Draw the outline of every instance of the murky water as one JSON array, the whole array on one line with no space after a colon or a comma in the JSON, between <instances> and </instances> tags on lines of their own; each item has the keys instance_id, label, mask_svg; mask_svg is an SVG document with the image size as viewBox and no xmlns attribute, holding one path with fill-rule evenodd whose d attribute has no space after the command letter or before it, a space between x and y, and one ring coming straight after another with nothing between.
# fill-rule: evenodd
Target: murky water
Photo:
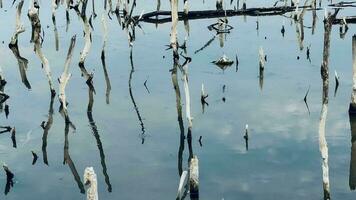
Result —
<instances>
[{"instance_id":1,"label":"murky water","mask_svg":"<svg viewBox=\"0 0 356 200\"><path fill-rule=\"evenodd\" d=\"M132 69L126 32L122 30L115 17L108 21L109 34L106 52L106 66L111 85L111 90L108 105L106 94L106 82L100 58L102 45L101 15L103 11L101 2L96 3L97 18L93 20L92 47L86 61L87 70L94 73L93 81L96 91L92 113L88 114L88 88L77 64L84 45L82 23L74 11L70 11L71 22L67 33L64 6L58 9L56 15L59 38L59 51L55 50L55 36L51 19L50 2L41 1L40 17L44 34L43 51L50 63L53 79L57 80L62 72L71 37L76 34L77 41L70 70L72 75L66 89L69 114L77 130L66 133L64 120L58 111L59 103L57 96L53 102L53 123L48 132L46 149L48 166L45 162L43 150L43 129L40 123L49 121L51 102L47 79L31 43L31 26L27 14L28 4L26 0L21 19L27 31L19 35L19 49L22 56L28 60L27 77L31 85L30 90L22 83L16 58L8 47L15 25L15 6L11 8L11 2L4 2L4 7L0 11L0 47L0 65L7 84L4 91L11 97L6 102L10 109L8 119L1 113L0 126L16 126L17 149L12 147L11 133L0 134L0 162L5 163L15 175L13 187L7 195L0 193L0 199L86 199L85 194L81 194L84 169L92 165L97 173L99 199L172 199L176 197L179 180L178 154L180 147L180 125L177 119L176 96L170 70L173 64L171 50L166 50L170 40L171 23L159 24L140 23L142 30L137 27L132 56L134 71ZM320 76L324 33L323 20L324 11L319 11L316 29L312 36L312 12L306 11L304 18L304 49L300 51L295 25L288 12L283 16L258 17L245 17L241 16L229 18L229 24L235 28L224 37L222 45L216 32L208 30L208 26L218 19L190 20L190 36L187 41L187 53L192 59L189 68L189 82L193 122L192 139L192 151L199 157L200 187L200 199L323 199L321 158L319 150L318 128L322 101L322 82ZM351 152L351 134L348 110L352 85L352 69L351 38L356 29L352 24L343 40L339 35L339 25L335 25L331 33L329 110L326 123L326 138L329 148L330 191L333 199L354 199L356 195L349 187L350 168ZM237 53L239 61L238 70L235 65L223 70L211 63L224 54L234 60ZM259 76L258 55L259 47L263 46L267 58L262 84ZM156 2L138 2L134 13L156 10ZM215 9L215 2L191 1L191 10L204 9ZM68 153L81 180L76 182L69 164L63 164L63 156ZM183 82L180 71L178 78L182 99L185 136L188 125L185 115ZM203 114L200 102L201 84L204 84L208 103ZM188 170L189 148L185 139L182 168ZM247 2L248 7L271 6L275 2L269 1L262 3L256 0ZM186 34L182 21L178 29L179 42L183 42ZM340 86L334 96L335 81L333 76L335 69L340 77ZM244 137L246 123L250 126L247 152ZM341 11L338 16L352 15L352 7ZM5 188L6 176L4 172L0 177L0 188ZM309 87L308 102L310 115L303 100ZM39 156L36 164L32 165L32 150ZM169 10L169 2L162 2L161 10ZM211 44L198 53L194 53L210 40ZM310 62L306 56L306 47L310 48ZM285 27L285 37L280 33L283 23ZM58 94L58 82L55 80L55 88ZM202 147L197 141L202 135ZM234 8L227 1L226 7ZM260 26L256 31L256 20ZM89 4L88 13L92 11Z\"/></svg>"}]
</instances>

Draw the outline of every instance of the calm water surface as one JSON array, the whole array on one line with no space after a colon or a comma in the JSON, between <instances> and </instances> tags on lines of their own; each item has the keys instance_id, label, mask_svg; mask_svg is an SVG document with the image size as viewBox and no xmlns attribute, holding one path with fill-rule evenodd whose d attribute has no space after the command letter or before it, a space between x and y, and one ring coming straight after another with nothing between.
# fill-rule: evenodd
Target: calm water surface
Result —
<instances>
[{"instance_id":1,"label":"calm water surface","mask_svg":"<svg viewBox=\"0 0 356 200\"><path fill-rule=\"evenodd\" d=\"M321 160L318 139L318 126L320 114L322 85L320 74L323 44L323 11L318 11L318 19L315 34L311 35L312 14L308 12L304 15L305 34L304 49L300 51L296 34L296 27L287 16L259 17L229 17L229 24L235 28L225 37L223 48L217 36L209 46L199 53L193 53L214 37L215 33L206 28L218 19L190 20L190 34L187 44L187 54L193 58L189 68L189 81L193 121L193 152L199 157L200 183L200 199L250 199L323 199ZM101 21L102 3L96 3L98 16L94 21L93 44L86 62L87 69L94 72L95 95L92 117L97 128L94 132L87 114L88 90L77 64L84 44L82 24L75 13L71 11L71 23L66 33L65 8L61 6L57 12L57 23L60 41L59 51L55 51L55 41L51 16L50 2L41 1L40 17L45 34L43 50L50 63L54 80L58 78L62 72L71 36L77 34L77 42L70 71L72 75L66 90L69 113L77 129L69 132L68 137L70 155L81 178L86 167L93 166L97 174L100 199L110 200L115 199L175 199L179 181L178 164L178 153L180 141L180 131L177 119L176 97L171 78L172 52L165 45L169 44L170 23L160 25L141 23L143 30L137 29L137 36L133 49L134 71L131 75L132 94L144 124L144 144L142 144L142 129L129 93L129 80L131 69L127 37L115 18L108 20L109 34L106 55L106 62L111 84L110 104L106 104L106 85L100 58L102 43ZM49 131L47 142L48 165L43 163L41 122L48 120L50 97L47 80L41 68L40 61L33 51L33 44L30 44L31 28L27 15L28 1L24 6L22 18L26 31L18 37L21 55L29 60L28 76L32 89L28 90L21 82L16 58L7 46L15 27L15 8L7 0L0 12L0 50L0 65L7 82L5 92L9 94L10 115L8 119L1 112L0 125L16 126L17 148L13 148L9 133L0 135L0 162L7 164L15 175L15 185L7 195L0 193L0 199L85 199L78 186L68 165L63 165L64 129L64 120L58 112L58 97L54 101L53 124ZM330 74L330 98L326 129L326 137L329 147L329 158L331 193L333 199L347 200L356 199L356 194L349 189L351 135L348 108L350 100L352 77L351 37L356 30L351 24L344 39L339 38L339 26L334 26L331 37ZM210 63L224 54L233 59L238 55L239 61L238 72L234 66L223 70ZM265 68L262 90L260 86L258 66L258 49L262 45L268 58ZM155 10L156 2L137 1L136 13ZM215 1L198 1L191 3L191 9L215 9ZM208 105L203 114L200 102L200 92L202 82L208 95ZM248 6L271 6L275 1L251 1ZM335 82L333 77L334 69L339 73L340 85L335 98L334 93ZM188 147L186 141L183 156L183 169L188 169ZM245 147L244 134L245 124L249 125L249 151ZM183 42L185 34L183 22L179 22L179 41ZM304 95L310 85L308 100L310 115L303 101ZM37 163L32 165L31 149L39 155ZM5 188L6 177L4 172L0 177L0 188ZM338 16L352 15L353 9L344 9ZM306 59L306 46L310 46L311 62ZM184 104L183 82L179 74L182 99ZM169 10L169 2L162 2L162 10ZM183 118L185 131L187 127L183 104ZM279 32L285 23L285 37ZM146 80L150 93L146 91L144 84ZM257 19L259 23L259 31L255 30ZM197 140L202 136L202 148Z\"/></svg>"}]
</instances>

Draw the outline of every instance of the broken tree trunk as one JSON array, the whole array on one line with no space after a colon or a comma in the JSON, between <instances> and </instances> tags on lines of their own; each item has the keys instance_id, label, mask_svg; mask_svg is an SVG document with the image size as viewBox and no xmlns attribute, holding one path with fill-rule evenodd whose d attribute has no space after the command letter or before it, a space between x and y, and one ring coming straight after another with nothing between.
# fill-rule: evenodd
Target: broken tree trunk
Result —
<instances>
[{"instance_id":1,"label":"broken tree trunk","mask_svg":"<svg viewBox=\"0 0 356 200\"><path fill-rule=\"evenodd\" d=\"M75 46L76 40L76 36L72 36L71 40L66 60L64 66L64 70L62 74L58 80L59 82L59 100L61 105L60 107L64 114L66 122L68 122L70 121L68 116L67 107L67 103L66 99L65 90L67 84L71 76L71 75L69 72L70 63L72 58L73 52Z\"/></svg>"},{"instance_id":2,"label":"broken tree trunk","mask_svg":"<svg viewBox=\"0 0 356 200\"><path fill-rule=\"evenodd\" d=\"M325 134L326 119L328 110L329 88L329 65L330 43L330 39L332 27L332 23L336 16L339 10L336 9L334 14L325 13L324 25L324 42L323 57L323 61L321 67L321 75L323 88L322 99L322 106L319 124L319 149L321 154L322 160L322 174L323 180L324 200L330 199L330 186L329 177L328 154L328 148L326 139Z\"/></svg>"},{"instance_id":3,"label":"broken tree trunk","mask_svg":"<svg viewBox=\"0 0 356 200\"><path fill-rule=\"evenodd\" d=\"M42 66L46 74L51 92L51 95L54 96L55 94L55 90L53 86L51 71L49 63L42 51L41 36L40 37L41 29L41 25L39 17L39 6L37 0L32 1L34 2L30 1L30 6L28 12L28 16L31 22L32 28L32 33L31 42L34 43L34 50L37 55L40 59L42 64Z\"/></svg>"},{"instance_id":4,"label":"broken tree trunk","mask_svg":"<svg viewBox=\"0 0 356 200\"><path fill-rule=\"evenodd\" d=\"M178 51L177 34L178 16L178 0L171 0L171 10L170 15L172 16L171 19L172 25L171 29L171 33L170 44L173 49L173 53L174 55L178 55Z\"/></svg>"},{"instance_id":5,"label":"broken tree trunk","mask_svg":"<svg viewBox=\"0 0 356 200\"><path fill-rule=\"evenodd\" d=\"M27 78L26 72L28 64L28 60L20 55L20 52L18 48L18 38L19 34L25 31L25 29L22 24L21 21L21 11L23 6L24 0L22 0L18 3L17 7L16 18L16 26L15 31L8 46L10 48L17 60L21 77L22 81L27 88L31 90L31 86Z\"/></svg>"},{"instance_id":6,"label":"broken tree trunk","mask_svg":"<svg viewBox=\"0 0 356 200\"><path fill-rule=\"evenodd\" d=\"M190 191L190 195L191 199L199 199L199 161L197 157L198 156L194 156L190 161L189 177Z\"/></svg>"},{"instance_id":7,"label":"broken tree trunk","mask_svg":"<svg viewBox=\"0 0 356 200\"><path fill-rule=\"evenodd\" d=\"M81 13L79 10L80 9L76 9L77 14L82 20L84 28L84 37L85 43L82 51L80 56L79 67L82 73L82 74L86 80L86 83L91 90L95 93L95 91L92 79L93 79L93 74L88 72L86 68L85 67L85 62L86 58L88 55L89 54L92 42L91 35L91 31L89 21L86 15L86 8L88 0L83 0L81 9ZM76 5L79 6L79 5L80 4Z\"/></svg>"}]
</instances>

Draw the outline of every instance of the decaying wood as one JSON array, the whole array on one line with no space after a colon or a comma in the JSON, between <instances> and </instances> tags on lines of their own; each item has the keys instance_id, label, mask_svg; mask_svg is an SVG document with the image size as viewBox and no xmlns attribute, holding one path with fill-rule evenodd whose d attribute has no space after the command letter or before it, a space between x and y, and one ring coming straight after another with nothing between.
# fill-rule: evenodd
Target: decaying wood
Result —
<instances>
[{"instance_id":1,"label":"decaying wood","mask_svg":"<svg viewBox=\"0 0 356 200\"><path fill-rule=\"evenodd\" d=\"M328 148L326 139L325 135L325 131L326 119L328 110L329 90L329 66L330 44L330 39L332 27L332 23L340 9L336 9L333 15L325 11L324 26L324 42L323 55L323 59L321 67L321 75L323 88L322 97L322 106L319 124L319 147L322 159L322 174L323 180L324 200L330 199L330 184L329 177L328 154Z\"/></svg>"},{"instance_id":2,"label":"decaying wood","mask_svg":"<svg viewBox=\"0 0 356 200\"><path fill-rule=\"evenodd\" d=\"M181 20L189 19L190 20L199 19L212 18L227 17L243 15L248 16L262 16L277 15L281 15L286 13L295 11L296 7L294 6L282 6L278 7L254 8L249 8L237 10L214 10L194 11L190 11L186 15L184 11L180 12L177 12L177 16L173 16L175 12L167 11L155 11L143 14L139 21L150 23L159 23L157 24L172 22L172 17L176 18L180 21ZM135 16L134 19L138 20L140 16ZM311 10L311 6L307 6L306 9ZM301 6L299 8L303 10L304 6ZM173 2L175 1L171 1L171 6Z\"/></svg>"},{"instance_id":3,"label":"decaying wood","mask_svg":"<svg viewBox=\"0 0 356 200\"><path fill-rule=\"evenodd\" d=\"M83 179L86 186L88 186L87 193L87 200L99 200L98 196L97 181L97 176L93 168L94 167L87 167L84 172Z\"/></svg>"},{"instance_id":4,"label":"decaying wood","mask_svg":"<svg viewBox=\"0 0 356 200\"><path fill-rule=\"evenodd\" d=\"M45 56L42 51L42 45L40 33L41 33L41 25L39 17L39 5L37 1L37 0L32 1L32 0L30 2L30 6L28 12L28 16L31 22L32 28L32 33L31 42L34 43L34 50L37 55L40 59L42 64L42 66L46 74L51 92L51 95L54 96L55 94L55 90L53 86L51 71L50 67L49 62Z\"/></svg>"},{"instance_id":5,"label":"decaying wood","mask_svg":"<svg viewBox=\"0 0 356 200\"><path fill-rule=\"evenodd\" d=\"M66 122L70 122L67 109L67 104L65 90L67 84L71 76L70 72L69 74L69 69L76 41L76 35L71 38L71 40L70 45L68 51L66 60L64 66L64 70L62 74L58 80L59 82L59 97L60 105L61 103L60 109L64 114Z\"/></svg>"},{"instance_id":6,"label":"decaying wood","mask_svg":"<svg viewBox=\"0 0 356 200\"><path fill-rule=\"evenodd\" d=\"M24 0L22 0L18 3L17 7L16 18L16 26L15 31L11 39L10 45L11 44L12 45L17 45L18 41L18 35L24 32L25 30L25 29L21 22L21 12L24 2Z\"/></svg>"},{"instance_id":7,"label":"decaying wood","mask_svg":"<svg viewBox=\"0 0 356 200\"><path fill-rule=\"evenodd\" d=\"M193 199L199 199L199 161L197 157L198 156L193 156L193 157L190 161L189 175L190 193L190 197Z\"/></svg>"},{"instance_id":8,"label":"decaying wood","mask_svg":"<svg viewBox=\"0 0 356 200\"><path fill-rule=\"evenodd\" d=\"M23 32L25 31L25 29L22 24L21 21L21 12L24 2L24 0L22 0L18 3L17 7L16 18L16 26L15 31L8 46L10 46L9 47L15 56L17 60L21 77L22 81L27 88L31 90L31 86L27 78L26 72L28 64L28 60L20 55L20 52L18 46L18 35Z\"/></svg>"},{"instance_id":9,"label":"decaying wood","mask_svg":"<svg viewBox=\"0 0 356 200\"><path fill-rule=\"evenodd\" d=\"M177 35L178 15L178 0L171 0L171 10L170 15L172 16L171 19L172 24L171 31L170 44L173 49L173 51L174 55L178 55L177 48L178 48ZM143 15L142 18L140 19L143 19Z\"/></svg>"},{"instance_id":10,"label":"decaying wood","mask_svg":"<svg viewBox=\"0 0 356 200\"><path fill-rule=\"evenodd\" d=\"M89 73L85 67L85 61L90 51L91 46L92 44L91 31L89 21L86 15L86 9L88 1L89 0L82 0L84 1L80 2L75 6L73 8L81 19L83 23L84 29L84 37L85 43L82 51L80 56L79 67L82 73L82 74L86 80L86 83L91 90L95 91L93 83L93 73ZM81 2L81 11L79 11L79 5Z\"/></svg>"},{"instance_id":11,"label":"decaying wood","mask_svg":"<svg viewBox=\"0 0 356 200\"><path fill-rule=\"evenodd\" d=\"M183 188L186 184L188 179L188 173L187 171L183 171L181 176L180 179L178 189L176 200L181 200L184 192Z\"/></svg>"}]
</instances>

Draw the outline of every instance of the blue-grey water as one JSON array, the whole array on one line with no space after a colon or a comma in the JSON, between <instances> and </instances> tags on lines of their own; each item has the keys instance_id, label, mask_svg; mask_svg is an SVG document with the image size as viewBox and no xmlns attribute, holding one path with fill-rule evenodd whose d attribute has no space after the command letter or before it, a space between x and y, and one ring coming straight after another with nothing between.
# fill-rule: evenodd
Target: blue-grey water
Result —
<instances>
[{"instance_id":1,"label":"blue-grey water","mask_svg":"<svg viewBox=\"0 0 356 200\"><path fill-rule=\"evenodd\" d=\"M206 49L194 54L199 49L217 33L206 28L218 19L189 20L190 33L187 43L187 53L192 59L189 68L189 83L191 98L191 111L193 118L192 143L194 154L199 157L200 189L200 198L205 200L236 199L254 200L265 199L323 199L321 160L318 138L318 129L321 106L322 83L320 76L324 33L323 22L324 11L319 11L315 34L311 34L312 14L308 10L304 17L305 32L304 49L300 51L295 25L288 12L283 16L258 17L230 17L229 24L235 28L226 37L222 48L218 36ZM86 68L94 74L94 85L96 90L92 115L96 125L104 153L107 172L112 188L110 193L104 176L100 152L87 116L88 90L77 63L84 44L82 23L74 11L70 11L71 22L66 33L65 7L61 6L56 13L59 36L59 51L55 51L55 40L51 16L50 1L41 0L40 19L45 33L43 50L50 64L57 93L58 87L57 79L62 73L70 39L74 34L78 36L70 71L72 75L66 89L68 108L72 122L76 125L76 131L70 130L68 137L70 156L82 180L84 169L92 165L97 173L99 198L107 200L120 199L175 199L179 182L178 159L180 136L176 105L176 94L171 80L172 50L166 50L170 40L171 23L157 25L141 22L142 30L136 27L136 39L133 44L133 60L135 71L131 74L132 93L143 121L145 130L143 145L141 127L129 93L130 61L130 51L126 33L118 23L114 14L108 22L109 34L106 52L106 63L111 85L110 104L106 104L106 85L100 58L102 43L101 15L103 11L101 1L96 3L97 18L93 22L92 47L86 61ZM54 101L53 124L49 131L47 145L48 165L43 163L41 122L48 120L50 97L47 80L31 43L31 26L27 15L28 1L25 1L21 20L27 30L19 36L19 49L23 57L29 60L27 73L32 89L28 90L21 81L16 58L7 46L15 29L15 6L11 6L12 1L4 1L4 6L0 11L0 43L0 66L7 83L4 90L9 96L10 115L7 120L3 111L0 115L0 126L16 126L17 148L13 148L9 132L0 135L0 162L5 163L15 175L13 187L7 195L0 193L0 199L86 199L85 194L81 193L68 165L63 165L64 131L64 120L58 111L59 103L57 96ZM356 198L356 193L350 190L349 183L351 152L351 133L348 112L352 87L352 66L351 39L356 30L351 23L344 39L339 38L339 25L334 26L331 34L329 110L326 125L326 137L329 148L330 186L332 199L349 200ZM236 53L239 59L238 72L234 65L223 71L211 63L224 54L234 60ZM269 58L265 66L263 85L261 90L259 80L258 51L261 45ZM135 14L156 10L156 1L138 1ZM191 1L191 10L215 9L215 1ZM208 104L203 114L200 102L201 83L205 86ZM272 6L275 1L248 0L248 7ZM180 71L178 79L181 88L184 128L188 126L185 114L183 82ZM188 170L188 147L185 139L185 148L183 156L183 169ZM178 29L179 42L183 43L185 35L184 24L180 21ZM340 77L340 85L334 98L335 82L333 76L335 69ZM245 124L249 124L249 150L245 150ZM6 180L5 172L0 174L0 191L5 188ZM354 8L341 10L338 16L352 15ZM309 86L308 104L310 109L310 116L303 100ZM31 151L35 151L39 157L37 163L33 166ZM168 1L162 3L162 10L170 10ZM306 48L310 47L310 62L306 57ZM284 38L280 31L284 23L286 31ZM202 136L202 148L197 140ZM230 4L226 0L225 7L232 8ZM150 93L146 91L144 84L145 80ZM91 14L91 3L87 11ZM258 19L259 30L255 30ZM329 2L323 1L323 8Z\"/></svg>"}]
</instances>

